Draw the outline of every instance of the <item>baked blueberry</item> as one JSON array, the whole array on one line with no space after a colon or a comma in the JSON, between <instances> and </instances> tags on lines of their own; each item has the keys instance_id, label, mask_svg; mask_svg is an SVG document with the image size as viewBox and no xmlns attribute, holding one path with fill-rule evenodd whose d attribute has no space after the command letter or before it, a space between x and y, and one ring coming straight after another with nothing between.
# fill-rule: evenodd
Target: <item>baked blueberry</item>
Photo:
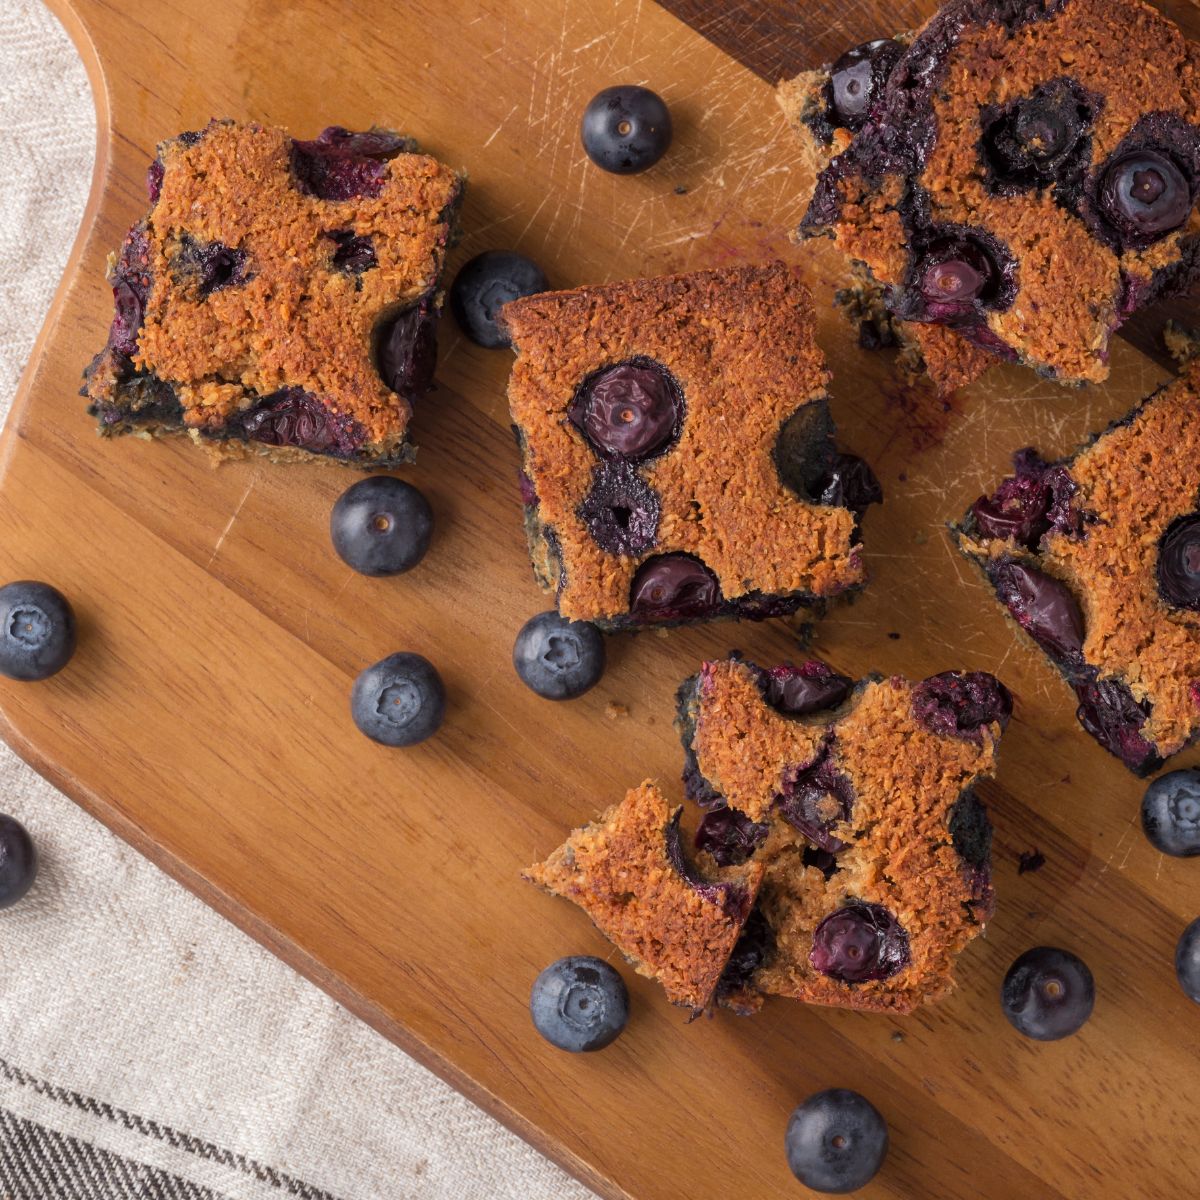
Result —
<instances>
[{"instance_id":1,"label":"baked blueberry","mask_svg":"<svg viewBox=\"0 0 1200 1200\"><path fill-rule=\"evenodd\" d=\"M881 905L851 900L841 908L823 919L814 931L810 962L817 971L845 983L856 983L889 978L907 966L911 959L908 934L894 915Z\"/></svg>"},{"instance_id":2,"label":"baked blueberry","mask_svg":"<svg viewBox=\"0 0 1200 1200\"><path fill-rule=\"evenodd\" d=\"M1176 520L1170 525L1160 541L1156 572L1160 594L1170 605L1200 612L1200 514L1192 513Z\"/></svg>"},{"instance_id":3,"label":"baked blueberry","mask_svg":"<svg viewBox=\"0 0 1200 1200\"><path fill-rule=\"evenodd\" d=\"M669 108L655 92L641 86L625 85L606 88L593 97L585 109L581 123L581 140L588 157L603 170L619 174L632 174L645 170L661 159L671 143L673 130Z\"/></svg>"},{"instance_id":4,"label":"baked blueberry","mask_svg":"<svg viewBox=\"0 0 1200 1200\"><path fill-rule=\"evenodd\" d=\"M398 652L385 658L364 670L356 679L351 692L351 714L360 731L376 742L395 747L412 746L430 737L441 726L445 712L445 690L439 674L429 661L416 653Z\"/></svg>"},{"instance_id":5,"label":"baked blueberry","mask_svg":"<svg viewBox=\"0 0 1200 1200\"><path fill-rule=\"evenodd\" d=\"M249 279L247 255L243 250L218 242L201 242L187 234L183 234L173 265L179 276L194 278L199 294L202 298L228 287L244 283Z\"/></svg>"},{"instance_id":6,"label":"baked blueberry","mask_svg":"<svg viewBox=\"0 0 1200 1200\"><path fill-rule=\"evenodd\" d=\"M438 316L428 297L379 323L374 335L375 359L381 379L390 389L414 404L431 388L437 359L436 331Z\"/></svg>"},{"instance_id":7,"label":"baked blueberry","mask_svg":"<svg viewBox=\"0 0 1200 1200\"><path fill-rule=\"evenodd\" d=\"M1073 685L1078 701L1077 718L1083 728L1107 750L1119 758L1136 774L1146 776L1162 766L1162 758L1141 731L1147 720L1150 709L1149 702L1136 700L1130 688L1121 678L1090 678Z\"/></svg>"},{"instance_id":8,"label":"baked blueberry","mask_svg":"<svg viewBox=\"0 0 1200 1200\"><path fill-rule=\"evenodd\" d=\"M821 660L811 659L796 666L786 665L759 670L759 683L765 700L780 712L792 715L802 715L836 707L842 703L852 690L853 682L850 678L839 674Z\"/></svg>"},{"instance_id":9,"label":"baked blueberry","mask_svg":"<svg viewBox=\"0 0 1200 1200\"><path fill-rule=\"evenodd\" d=\"M683 415L683 396L678 384L667 370L653 359L638 358L604 368L588 376L580 387L568 415L597 452L606 457L641 461L663 450L678 437Z\"/></svg>"},{"instance_id":10,"label":"baked blueberry","mask_svg":"<svg viewBox=\"0 0 1200 1200\"><path fill-rule=\"evenodd\" d=\"M551 700L574 699L593 687L603 675L606 663L606 651L603 637L592 623L569 621L551 610L531 618L519 631L513 647L513 665L520 679L538 695Z\"/></svg>"},{"instance_id":11,"label":"baked blueberry","mask_svg":"<svg viewBox=\"0 0 1200 1200\"><path fill-rule=\"evenodd\" d=\"M1089 145L1086 135L1092 121L1092 102L1077 84L1063 78L1043 85L994 113L984 112L983 152L992 183L1002 192L1060 184L1077 185Z\"/></svg>"},{"instance_id":12,"label":"baked blueberry","mask_svg":"<svg viewBox=\"0 0 1200 1200\"><path fill-rule=\"evenodd\" d=\"M1046 463L1034 450L1027 448L1014 454L1015 474L1001 483L993 494L979 498L969 510L977 531L984 537L1014 541L1031 550L1036 550L1043 536L1051 530L1072 535L1079 534L1083 525L1083 514L1077 511L1072 501L1079 488L1065 466Z\"/></svg>"},{"instance_id":13,"label":"baked blueberry","mask_svg":"<svg viewBox=\"0 0 1200 1200\"><path fill-rule=\"evenodd\" d=\"M976 302L985 303L993 298L997 290L999 273L989 253L978 240L964 236L939 240L932 245L918 261L915 268L916 285L925 302L929 320L944 321L968 314L974 309Z\"/></svg>"},{"instance_id":14,"label":"baked blueberry","mask_svg":"<svg viewBox=\"0 0 1200 1200\"><path fill-rule=\"evenodd\" d=\"M1144 149L1120 155L1103 173L1097 198L1099 210L1119 234L1124 245L1136 248L1144 248L1185 224L1193 205L1191 187L1181 168L1169 155L1150 149Z\"/></svg>"},{"instance_id":15,"label":"baked blueberry","mask_svg":"<svg viewBox=\"0 0 1200 1200\"><path fill-rule=\"evenodd\" d=\"M640 567L631 584L630 611L635 618L645 622L687 620L712 614L721 602L721 591L715 575L695 557L683 552L652 557Z\"/></svg>"},{"instance_id":16,"label":"baked blueberry","mask_svg":"<svg viewBox=\"0 0 1200 1200\"><path fill-rule=\"evenodd\" d=\"M736 810L728 807L722 807L706 813L702 819L696 833L694 842L696 849L710 854L718 866L724 867L743 864L752 856L765 839L770 830L769 824L755 822Z\"/></svg>"},{"instance_id":17,"label":"baked blueberry","mask_svg":"<svg viewBox=\"0 0 1200 1200\"><path fill-rule=\"evenodd\" d=\"M859 456L838 452L831 455L825 467L813 483L811 493L815 502L820 504L848 508L861 519L869 505L883 502L882 487L870 466Z\"/></svg>"},{"instance_id":18,"label":"baked blueberry","mask_svg":"<svg viewBox=\"0 0 1200 1200\"><path fill-rule=\"evenodd\" d=\"M1004 729L1012 713L1012 696L1000 681L988 673L948 671L928 678L915 687L913 697L913 711L917 718L927 729L945 736L967 737L977 742L983 738L982 730L994 723Z\"/></svg>"},{"instance_id":19,"label":"baked blueberry","mask_svg":"<svg viewBox=\"0 0 1200 1200\"><path fill-rule=\"evenodd\" d=\"M859 1093L846 1089L828 1089L811 1096L792 1113L786 1130L785 1146L789 1167L798 1180L812 1190L826 1194L844 1194L863 1188L877 1174L887 1154L889 1141L887 1125L878 1110Z\"/></svg>"},{"instance_id":20,"label":"baked blueberry","mask_svg":"<svg viewBox=\"0 0 1200 1200\"><path fill-rule=\"evenodd\" d=\"M324 200L341 201L362 197L372 198L381 194L386 178L385 163L399 154L415 152L415 141L388 130L378 129L358 132L332 125L310 141L294 141L292 147L292 171L300 190Z\"/></svg>"},{"instance_id":21,"label":"baked blueberry","mask_svg":"<svg viewBox=\"0 0 1200 1200\"><path fill-rule=\"evenodd\" d=\"M1015 960L1004 979L1001 992L1001 1004L1007 1019L1021 1033L1036 1040L1049 1041L1061 1039L1077 1032L1090 1017L1094 1004L1095 992L1093 976L1084 962L1071 952L1044 946L1030 949Z\"/></svg>"},{"instance_id":22,"label":"baked blueberry","mask_svg":"<svg viewBox=\"0 0 1200 1200\"><path fill-rule=\"evenodd\" d=\"M369 576L391 576L408 571L423 558L429 547L433 524L432 510L424 495L413 485L390 476L374 476L359 481L347 489L334 505L330 520L330 532L334 548L345 563L357 572Z\"/></svg>"},{"instance_id":23,"label":"baked blueberry","mask_svg":"<svg viewBox=\"0 0 1200 1200\"><path fill-rule=\"evenodd\" d=\"M832 833L833 827L849 818L853 806L854 794L850 780L834 765L831 743L827 742L814 761L802 766L789 768L783 774L781 794L775 799L775 806L783 818L817 847L834 854L846 848L846 843Z\"/></svg>"},{"instance_id":24,"label":"baked blueberry","mask_svg":"<svg viewBox=\"0 0 1200 1200\"><path fill-rule=\"evenodd\" d=\"M1175 959L1175 967L1178 980L1184 992L1192 1000L1200 1004L1200 917L1185 929L1177 944Z\"/></svg>"},{"instance_id":25,"label":"baked blueberry","mask_svg":"<svg viewBox=\"0 0 1200 1200\"><path fill-rule=\"evenodd\" d=\"M837 125L856 131L864 124L871 108L880 97L887 80L903 51L899 43L891 39L881 39L864 43L846 52L833 65L830 77L830 96L829 117Z\"/></svg>"},{"instance_id":26,"label":"baked blueberry","mask_svg":"<svg viewBox=\"0 0 1200 1200\"><path fill-rule=\"evenodd\" d=\"M530 999L530 1011L535 1028L550 1043L560 1049L574 1053L600 1050L611 1044L625 1028L629 1013L629 996L621 975L603 960L589 956L571 956L559 959L543 970L533 983Z\"/></svg>"},{"instance_id":27,"label":"baked blueberry","mask_svg":"<svg viewBox=\"0 0 1200 1200\"><path fill-rule=\"evenodd\" d=\"M24 897L33 884L37 871L37 855L31 839L25 828L14 818L0 813L0 909L9 907Z\"/></svg>"},{"instance_id":28,"label":"baked blueberry","mask_svg":"<svg viewBox=\"0 0 1200 1200\"><path fill-rule=\"evenodd\" d=\"M73 655L76 642L75 616L69 602L58 590L47 584L34 581L17 581L0 588L0 674L16 680L33 681L46 679L61 670Z\"/></svg>"},{"instance_id":29,"label":"baked blueberry","mask_svg":"<svg viewBox=\"0 0 1200 1200\"><path fill-rule=\"evenodd\" d=\"M637 471L633 464L620 459L598 464L594 470L591 487L578 509L578 515L599 546L609 554L635 556L651 548L656 543L661 512L661 501L658 495Z\"/></svg>"},{"instance_id":30,"label":"baked blueberry","mask_svg":"<svg viewBox=\"0 0 1200 1200\"><path fill-rule=\"evenodd\" d=\"M501 308L510 301L546 291L549 286L547 278L539 266L530 259L514 251L488 250L474 257L460 269L451 286L449 294L450 307L463 333L474 343L485 348L505 348L511 345L510 336L499 320Z\"/></svg>"},{"instance_id":31,"label":"baked blueberry","mask_svg":"<svg viewBox=\"0 0 1200 1200\"><path fill-rule=\"evenodd\" d=\"M1141 809L1142 827L1147 838L1156 849L1163 853L1179 857L1200 856L1200 769L1190 768L1170 772L1154 780L1144 792Z\"/></svg>"},{"instance_id":32,"label":"baked blueberry","mask_svg":"<svg viewBox=\"0 0 1200 1200\"><path fill-rule=\"evenodd\" d=\"M372 237L368 235L356 235L352 228L329 232L326 236L335 244L331 257L331 264L334 269L347 274L358 275L379 265Z\"/></svg>"},{"instance_id":33,"label":"baked blueberry","mask_svg":"<svg viewBox=\"0 0 1200 1200\"><path fill-rule=\"evenodd\" d=\"M998 597L1014 618L1046 652L1056 659L1076 658L1082 650L1084 638L1084 622L1079 606L1066 584L1038 569L1013 559L999 561L991 571L993 584Z\"/></svg>"}]
</instances>

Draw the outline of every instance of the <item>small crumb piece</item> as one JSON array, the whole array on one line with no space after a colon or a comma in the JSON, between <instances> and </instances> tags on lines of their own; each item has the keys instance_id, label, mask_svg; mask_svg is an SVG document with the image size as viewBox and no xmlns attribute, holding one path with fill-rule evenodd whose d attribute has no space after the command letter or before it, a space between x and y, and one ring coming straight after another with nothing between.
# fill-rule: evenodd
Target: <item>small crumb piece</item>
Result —
<instances>
[{"instance_id":1,"label":"small crumb piece","mask_svg":"<svg viewBox=\"0 0 1200 1200\"><path fill-rule=\"evenodd\" d=\"M904 1035L901 1031L897 1030L891 1034L891 1040L895 1043L899 1044L904 1042Z\"/></svg>"},{"instance_id":2,"label":"small crumb piece","mask_svg":"<svg viewBox=\"0 0 1200 1200\"><path fill-rule=\"evenodd\" d=\"M1032 851L1022 851L1019 857L1018 875L1039 870L1044 866L1046 861L1045 856L1035 847Z\"/></svg>"},{"instance_id":3,"label":"small crumb piece","mask_svg":"<svg viewBox=\"0 0 1200 1200\"><path fill-rule=\"evenodd\" d=\"M681 185L677 185L674 189L674 193L677 195L684 195L688 193L688 187Z\"/></svg>"},{"instance_id":4,"label":"small crumb piece","mask_svg":"<svg viewBox=\"0 0 1200 1200\"><path fill-rule=\"evenodd\" d=\"M887 636L891 640L900 640L901 634L895 631L890 631Z\"/></svg>"},{"instance_id":5,"label":"small crumb piece","mask_svg":"<svg viewBox=\"0 0 1200 1200\"><path fill-rule=\"evenodd\" d=\"M629 716L629 710L627 706L616 702L611 701L606 704L605 713L609 719L617 719Z\"/></svg>"}]
</instances>

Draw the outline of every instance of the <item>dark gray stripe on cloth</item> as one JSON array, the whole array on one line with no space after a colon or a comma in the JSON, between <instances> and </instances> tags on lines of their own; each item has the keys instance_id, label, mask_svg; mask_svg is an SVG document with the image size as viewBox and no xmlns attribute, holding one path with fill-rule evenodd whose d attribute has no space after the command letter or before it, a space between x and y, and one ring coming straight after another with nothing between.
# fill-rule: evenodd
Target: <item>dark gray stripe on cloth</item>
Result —
<instances>
[{"instance_id":1,"label":"dark gray stripe on cloth","mask_svg":"<svg viewBox=\"0 0 1200 1200\"><path fill-rule=\"evenodd\" d=\"M0 1109L0 1196L14 1200L229 1200L217 1193L160 1170L111 1153Z\"/></svg>"},{"instance_id":2,"label":"dark gray stripe on cloth","mask_svg":"<svg viewBox=\"0 0 1200 1200\"><path fill-rule=\"evenodd\" d=\"M0 1077L30 1089L40 1095L192 1154L242 1173L300 1200L339 1200L333 1194L228 1149L120 1108L42 1080L0 1058ZM128 1193L140 1200L159 1200L160 1196L176 1200L171 1192ZM104 1193L83 1192L80 1200L108 1200ZM52 1193L33 1193L37 1200L59 1195ZM200 1190L194 1194L206 1198L217 1194ZM25 1200L24 1193L16 1192L12 1200ZM184 1200L192 1200L192 1193L179 1193ZM62 1193L64 1199L74 1200L70 1193ZM0 1200L9 1200L1 1192Z\"/></svg>"}]
</instances>

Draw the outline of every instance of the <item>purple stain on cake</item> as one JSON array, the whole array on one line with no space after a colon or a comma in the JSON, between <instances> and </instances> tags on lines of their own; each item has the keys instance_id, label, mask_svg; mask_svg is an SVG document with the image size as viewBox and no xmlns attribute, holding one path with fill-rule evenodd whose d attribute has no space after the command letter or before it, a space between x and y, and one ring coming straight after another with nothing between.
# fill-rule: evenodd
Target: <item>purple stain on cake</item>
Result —
<instances>
[{"instance_id":1,"label":"purple stain on cake","mask_svg":"<svg viewBox=\"0 0 1200 1200\"><path fill-rule=\"evenodd\" d=\"M160 195L165 172L164 164L161 159L156 157L147 168L146 179L146 186L149 200L152 204L156 203Z\"/></svg>"},{"instance_id":2,"label":"purple stain on cake","mask_svg":"<svg viewBox=\"0 0 1200 1200\"><path fill-rule=\"evenodd\" d=\"M769 824L755 822L740 812L729 807L721 807L705 814L699 825L694 842L696 849L709 853L720 867L736 866L746 862L757 851L769 833Z\"/></svg>"},{"instance_id":3,"label":"purple stain on cake","mask_svg":"<svg viewBox=\"0 0 1200 1200\"><path fill-rule=\"evenodd\" d=\"M1050 531L1076 537L1082 532L1086 515L1074 506L1073 498L1079 490L1066 465L1047 463L1030 447L1014 454L1014 475L1003 481L992 495L982 497L973 504L970 513L976 530L985 537L1002 540L1012 540L1029 549L1036 550L1042 538Z\"/></svg>"},{"instance_id":4,"label":"purple stain on cake","mask_svg":"<svg viewBox=\"0 0 1200 1200\"><path fill-rule=\"evenodd\" d=\"M1077 718L1084 729L1107 750L1122 761L1135 774L1147 776L1163 764L1153 744L1146 739L1141 731L1150 713L1150 704L1137 701L1126 683L1116 678L1097 678L1093 667L1089 672L1093 678L1072 684L1079 702Z\"/></svg>"},{"instance_id":5,"label":"purple stain on cake","mask_svg":"<svg viewBox=\"0 0 1200 1200\"><path fill-rule=\"evenodd\" d=\"M431 389L437 358L436 333L438 318L432 293L427 293L419 302L383 320L377 325L374 338L376 366L385 385L414 405Z\"/></svg>"},{"instance_id":6,"label":"purple stain on cake","mask_svg":"<svg viewBox=\"0 0 1200 1200\"><path fill-rule=\"evenodd\" d=\"M536 507L539 502L535 486L531 478L523 469L518 469L518 486L523 505L528 508Z\"/></svg>"},{"instance_id":7,"label":"purple stain on cake","mask_svg":"<svg viewBox=\"0 0 1200 1200\"><path fill-rule=\"evenodd\" d=\"M377 197L382 190L387 174L387 162L401 153L413 153L417 147L414 141L387 130L352 132L341 127L327 127L314 141L293 141L291 159L293 174L301 190L322 200L335 201Z\"/></svg>"},{"instance_id":8,"label":"purple stain on cake","mask_svg":"<svg viewBox=\"0 0 1200 1200\"><path fill-rule=\"evenodd\" d=\"M1156 571L1159 594L1168 605L1193 611L1200 611L1200 513L1192 513L1174 520L1159 541Z\"/></svg>"},{"instance_id":9,"label":"purple stain on cake","mask_svg":"<svg viewBox=\"0 0 1200 1200\"><path fill-rule=\"evenodd\" d=\"M248 270L248 256L242 249L228 246L218 241L202 242L185 233L180 236L179 247L172 260L172 268L179 275L195 279L200 296L204 298L223 289L243 284L251 277Z\"/></svg>"},{"instance_id":10,"label":"purple stain on cake","mask_svg":"<svg viewBox=\"0 0 1200 1200\"><path fill-rule=\"evenodd\" d=\"M823 919L815 930L809 960L815 970L838 981L851 984L882 980L892 977L908 965L911 959L908 934L896 917L882 905L851 901Z\"/></svg>"},{"instance_id":11,"label":"purple stain on cake","mask_svg":"<svg viewBox=\"0 0 1200 1200\"><path fill-rule=\"evenodd\" d=\"M913 710L917 720L933 734L963 738L982 745L984 729L998 723L1003 731L1012 713L1012 696L1002 683L989 673L948 671L923 680L913 690Z\"/></svg>"},{"instance_id":12,"label":"purple stain on cake","mask_svg":"<svg viewBox=\"0 0 1200 1200\"><path fill-rule=\"evenodd\" d=\"M664 830L666 856L671 865L681 878L707 902L721 906L727 917L736 922L744 921L748 915L752 900L749 890L741 883L732 881L712 882L704 879L687 860L683 852L680 825L683 810L681 806L675 812Z\"/></svg>"},{"instance_id":13,"label":"purple stain on cake","mask_svg":"<svg viewBox=\"0 0 1200 1200\"><path fill-rule=\"evenodd\" d=\"M138 335L144 320L146 307L153 282L150 266L150 247L144 226L136 225L131 229L122 246L112 277L114 312L108 339L109 345L120 354L130 357L136 352Z\"/></svg>"},{"instance_id":14,"label":"purple stain on cake","mask_svg":"<svg viewBox=\"0 0 1200 1200\"><path fill-rule=\"evenodd\" d=\"M335 247L331 259L333 270L356 276L379 266L372 237L368 235L358 235L351 228L329 232L325 236L333 242Z\"/></svg>"},{"instance_id":15,"label":"purple stain on cake","mask_svg":"<svg viewBox=\"0 0 1200 1200\"><path fill-rule=\"evenodd\" d=\"M335 457L351 458L366 440L366 431L356 420L345 414L334 413L316 397L298 387L287 387L263 397L254 407L239 416L230 426L231 431L239 430L249 439L271 446L292 447Z\"/></svg>"},{"instance_id":16,"label":"purple stain on cake","mask_svg":"<svg viewBox=\"0 0 1200 1200\"><path fill-rule=\"evenodd\" d=\"M635 619L646 623L701 619L715 614L722 605L721 587L712 571L695 556L682 553L655 556L643 563L633 578L630 596L630 612Z\"/></svg>"},{"instance_id":17,"label":"purple stain on cake","mask_svg":"<svg viewBox=\"0 0 1200 1200\"><path fill-rule=\"evenodd\" d=\"M794 828L817 847L836 855L848 845L832 833L833 828L849 819L855 797L852 783L835 765L833 757L833 743L831 738L821 746L816 758L809 763L786 768L781 782L781 792L773 799L773 808Z\"/></svg>"},{"instance_id":18,"label":"purple stain on cake","mask_svg":"<svg viewBox=\"0 0 1200 1200\"><path fill-rule=\"evenodd\" d=\"M784 665L771 668L753 667L759 687L765 701L778 711L791 715L800 715L837 707L847 698L854 684L851 679L836 672L826 664L816 659L810 659L798 665Z\"/></svg>"},{"instance_id":19,"label":"purple stain on cake","mask_svg":"<svg viewBox=\"0 0 1200 1200\"><path fill-rule=\"evenodd\" d=\"M685 409L682 390L672 374L657 361L644 357L637 357L592 373L581 384L568 410L568 418L583 434L595 451L605 458L621 458L639 462L661 453L679 438Z\"/></svg>"},{"instance_id":20,"label":"purple stain on cake","mask_svg":"<svg viewBox=\"0 0 1200 1200\"><path fill-rule=\"evenodd\" d=\"M636 556L651 548L656 543L661 512L661 501L658 495L629 462L611 460L594 468L590 489L578 509L578 516L602 550L613 555Z\"/></svg>"},{"instance_id":21,"label":"purple stain on cake","mask_svg":"<svg viewBox=\"0 0 1200 1200\"><path fill-rule=\"evenodd\" d=\"M1072 663L1080 661L1084 639L1084 620L1077 601L1065 583L1032 566L1010 558L1002 558L989 565L988 572L998 597L1021 627L1056 661Z\"/></svg>"}]
</instances>

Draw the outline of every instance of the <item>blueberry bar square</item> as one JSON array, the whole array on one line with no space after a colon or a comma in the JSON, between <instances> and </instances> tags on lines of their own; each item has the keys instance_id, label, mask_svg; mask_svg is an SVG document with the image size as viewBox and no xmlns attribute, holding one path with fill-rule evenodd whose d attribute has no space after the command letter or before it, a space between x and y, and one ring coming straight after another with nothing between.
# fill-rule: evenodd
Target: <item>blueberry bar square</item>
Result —
<instances>
[{"instance_id":1,"label":"blueberry bar square","mask_svg":"<svg viewBox=\"0 0 1200 1200\"><path fill-rule=\"evenodd\" d=\"M694 840L702 859L724 868L757 865L763 873L754 907L724 974L718 999L736 1012L753 1013L769 995L853 1009L907 1013L951 990L958 955L982 930L994 907L990 870L991 825L973 785L995 771L998 744L1011 713L1011 695L991 674L949 671L915 684L899 677L850 680L817 660L767 670L737 656L707 663L679 689L677 721L685 753L686 795L706 810Z\"/></svg>"},{"instance_id":2,"label":"blueberry bar square","mask_svg":"<svg viewBox=\"0 0 1200 1200\"><path fill-rule=\"evenodd\" d=\"M1166 17L1142 0L951 0L914 34L861 46L834 65L826 78L801 78L783 93L785 106L813 143L820 170L800 234L829 236L879 290L891 315L901 322L947 329L986 355L1023 363L1060 382L1078 384L1107 378L1110 336L1132 313L1162 296L1185 291L1200 277L1200 222L1194 209L1200 190L1200 50Z\"/></svg>"},{"instance_id":3,"label":"blueberry bar square","mask_svg":"<svg viewBox=\"0 0 1200 1200\"><path fill-rule=\"evenodd\" d=\"M1200 735L1200 360L1069 459L1047 463L1031 448L1014 455L1014 474L974 503L954 531L960 549L980 566L1001 604L1058 669L1078 697L1078 721L1089 734L1139 776L1151 773Z\"/></svg>"},{"instance_id":4,"label":"blueberry bar square","mask_svg":"<svg viewBox=\"0 0 1200 1200\"><path fill-rule=\"evenodd\" d=\"M522 456L521 491L535 573L546 588L556 589L559 613L613 630L730 617L762 618L790 613L864 586L858 523L866 506L882 498L878 483L864 461L835 448L825 389L829 377L814 334L812 299L797 275L781 262L545 293L511 302L502 311L518 355L509 382L509 402Z\"/></svg>"},{"instance_id":5,"label":"blueberry bar square","mask_svg":"<svg viewBox=\"0 0 1200 1200\"><path fill-rule=\"evenodd\" d=\"M310 141L296 141L283 129L251 123L216 121L161 144L147 176L150 210L131 230L109 266L115 309L106 345L85 370L83 393L102 434L185 432L223 457L256 451L279 460L318 456L369 467L393 465L413 458L408 430L413 404L431 387L440 301L438 284L461 196L462 179L404 137L382 128L359 133L332 126Z\"/></svg>"}]
</instances>

